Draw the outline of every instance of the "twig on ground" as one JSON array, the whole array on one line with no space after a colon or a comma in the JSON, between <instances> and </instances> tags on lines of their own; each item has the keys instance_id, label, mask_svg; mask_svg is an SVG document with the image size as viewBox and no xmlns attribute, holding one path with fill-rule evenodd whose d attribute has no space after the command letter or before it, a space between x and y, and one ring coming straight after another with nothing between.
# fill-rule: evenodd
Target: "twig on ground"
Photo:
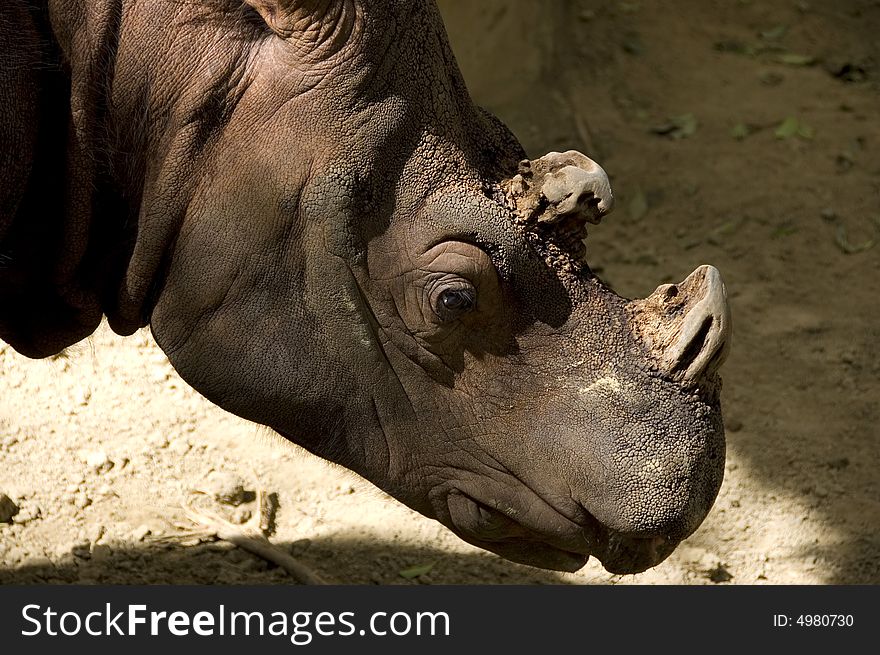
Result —
<instances>
[{"instance_id":1,"label":"twig on ground","mask_svg":"<svg viewBox=\"0 0 880 655\"><path fill-rule=\"evenodd\" d=\"M257 505L259 509L244 525L235 525L212 511L203 509L197 509L188 501L183 501L182 506L188 518L196 524L205 528L205 534L215 536L219 539L230 543L279 566L301 584L316 585L326 584L322 578L282 549L272 544L263 533L263 526L268 523L265 514L269 511L268 494L260 488L257 492Z\"/></svg>"}]
</instances>

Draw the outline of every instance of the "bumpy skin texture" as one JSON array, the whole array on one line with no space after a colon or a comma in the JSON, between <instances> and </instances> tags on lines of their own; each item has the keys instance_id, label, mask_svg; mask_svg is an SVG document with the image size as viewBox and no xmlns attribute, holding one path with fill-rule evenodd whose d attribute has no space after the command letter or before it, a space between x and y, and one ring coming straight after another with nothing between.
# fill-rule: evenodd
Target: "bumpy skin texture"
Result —
<instances>
[{"instance_id":1,"label":"bumpy skin texture","mask_svg":"<svg viewBox=\"0 0 880 655\"><path fill-rule=\"evenodd\" d=\"M48 69L36 101L26 79L0 103L2 111L29 118L17 127L0 126L4 155L31 142L36 169L24 158L6 166L41 191L9 203L22 180L1 182L0 248L9 261L0 271L0 337L31 357L50 355L92 332L103 314L121 335L148 324L180 375L204 395L231 412L266 425L323 457L351 468L415 509L446 524L464 539L519 562L576 571L592 553L612 572L637 572L659 562L704 519L720 486L725 452L714 368L688 388L658 369L633 323L631 305L604 286L585 266L552 245L552 234L518 227L504 181L516 176L523 151L500 122L473 105L455 64L435 6L416 0L50 0L34 17L5 17L41 37L42 47L29 47ZM0 76L10 75L9 46L22 47L22 29L0 32Z\"/></svg>"}]
</instances>

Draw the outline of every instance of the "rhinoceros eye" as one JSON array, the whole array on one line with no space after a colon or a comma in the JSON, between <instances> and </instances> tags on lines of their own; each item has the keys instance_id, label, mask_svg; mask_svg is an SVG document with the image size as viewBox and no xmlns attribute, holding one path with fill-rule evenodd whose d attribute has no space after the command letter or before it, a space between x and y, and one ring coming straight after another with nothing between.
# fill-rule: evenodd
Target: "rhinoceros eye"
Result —
<instances>
[{"instance_id":1,"label":"rhinoceros eye","mask_svg":"<svg viewBox=\"0 0 880 655\"><path fill-rule=\"evenodd\" d=\"M451 321L472 310L476 304L476 291L471 285L466 286L461 286L449 287L441 290L437 293L434 305L434 311L442 321Z\"/></svg>"}]
</instances>

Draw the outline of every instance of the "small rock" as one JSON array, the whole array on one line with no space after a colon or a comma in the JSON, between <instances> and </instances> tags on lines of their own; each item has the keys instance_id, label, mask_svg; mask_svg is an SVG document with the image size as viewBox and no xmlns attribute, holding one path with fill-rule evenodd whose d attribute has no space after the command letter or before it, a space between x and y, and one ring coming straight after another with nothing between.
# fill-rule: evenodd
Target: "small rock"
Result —
<instances>
[{"instance_id":1,"label":"small rock","mask_svg":"<svg viewBox=\"0 0 880 655\"><path fill-rule=\"evenodd\" d=\"M241 477L229 472L219 471L215 471L210 474L206 481L204 491L210 494L218 502L225 505L238 506L244 503L254 500L255 496L254 492L245 489L245 482Z\"/></svg>"},{"instance_id":2,"label":"small rock","mask_svg":"<svg viewBox=\"0 0 880 655\"><path fill-rule=\"evenodd\" d=\"M232 511L230 518L231 522L241 525L246 523L253 515L252 511L248 508L239 506Z\"/></svg>"},{"instance_id":3,"label":"small rock","mask_svg":"<svg viewBox=\"0 0 880 655\"><path fill-rule=\"evenodd\" d=\"M132 539L136 541L143 541L147 535L151 534L151 528L144 523L133 530L131 534Z\"/></svg>"},{"instance_id":4,"label":"small rock","mask_svg":"<svg viewBox=\"0 0 880 655\"><path fill-rule=\"evenodd\" d=\"M19 507L14 503L10 497L3 493L0 493L0 522L5 523L10 523L19 511Z\"/></svg>"},{"instance_id":5,"label":"small rock","mask_svg":"<svg viewBox=\"0 0 880 655\"><path fill-rule=\"evenodd\" d=\"M709 580L716 584L728 582L733 579L734 576L725 568L723 564L719 562L713 568L706 572Z\"/></svg>"},{"instance_id":6,"label":"small rock","mask_svg":"<svg viewBox=\"0 0 880 655\"><path fill-rule=\"evenodd\" d=\"M70 550L68 545L64 544L57 544L54 549L54 555L56 560L62 560L70 554Z\"/></svg>"},{"instance_id":7,"label":"small rock","mask_svg":"<svg viewBox=\"0 0 880 655\"><path fill-rule=\"evenodd\" d=\"M182 439L178 439L170 444L170 450L176 454L181 456L186 454L190 451L192 446L186 440Z\"/></svg>"},{"instance_id":8,"label":"small rock","mask_svg":"<svg viewBox=\"0 0 880 655\"><path fill-rule=\"evenodd\" d=\"M92 500L83 492L79 492L73 495L73 505L79 509L84 509L92 504Z\"/></svg>"},{"instance_id":9,"label":"small rock","mask_svg":"<svg viewBox=\"0 0 880 655\"><path fill-rule=\"evenodd\" d=\"M820 213L821 218L827 221L832 222L837 219L837 214L835 210L831 207L827 207L822 209Z\"/></svg>"},{"instance_id":10,"label":"small rock","mask_svg":"<svg viewBox=\"0 0 880 655\"><path fill-rule=\"evenodd\" d=\"M42 507L35 505L33 506L26 506L22 507L17 515L13 519L14 522L18 524L24 524L39 518L42 516Z\"/></svg>"},{"instance_id":11,"label":"small rock","mask_svg":"<svg viewBox=\"0 0 880 655\"><path fill-rule=\"evenodd\" d=\"M97 451L87 451L83 453L83 459L88 468L99 474L108 471L113 467L113 463L108 456L106 452L99 450Z\"/></svg>"}]
</instances>

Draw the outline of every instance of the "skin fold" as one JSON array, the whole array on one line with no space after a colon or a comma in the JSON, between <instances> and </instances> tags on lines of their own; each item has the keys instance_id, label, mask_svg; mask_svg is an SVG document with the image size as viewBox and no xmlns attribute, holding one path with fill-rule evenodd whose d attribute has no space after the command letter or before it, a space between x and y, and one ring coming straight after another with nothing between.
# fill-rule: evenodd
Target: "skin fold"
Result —
<instances>
[{"instance_id":1,"label":"skin fold","mask_svg":"<svg viewBox=\"0 0 880 655\"><path fill-rule=\"evenodd\" d=\"M676 297L667 284L661 295L635 303L619 297L591 273L579 250L585 224L611 208L605 173L578 152L527 164L516 137L469 98L433 2L411 0L46 0L36 6L13 0L0 8L0 163L0 337L29 357L47 357L91 334L103 316L121 336L147 325L183 379L227 411L269 427L318 455L348 467L419 512L442 522L462 538L512 560L546 568L576 571L594 554L610 572L637 572L661 562L706 517L721 483L725 454L717 372L729 323L721 281L699 268ZM661 350L674 341L681 318L692 330L677 342L687 379L665 365Z\"/></svg>"}]
</instances>

